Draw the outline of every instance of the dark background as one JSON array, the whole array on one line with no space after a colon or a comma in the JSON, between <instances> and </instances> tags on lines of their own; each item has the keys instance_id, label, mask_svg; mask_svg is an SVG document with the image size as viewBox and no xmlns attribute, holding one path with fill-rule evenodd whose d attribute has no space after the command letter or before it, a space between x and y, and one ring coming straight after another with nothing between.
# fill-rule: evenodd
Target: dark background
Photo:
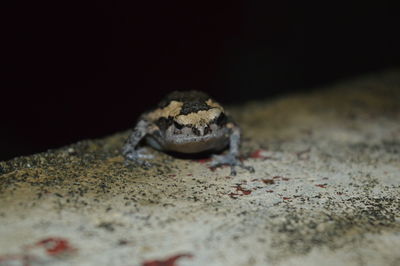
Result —
<instances>
[{"instance_id":1,"label":"dark background","mask_svg":"<svg viewBox=\"0 0 400 266\"><path fill-rule=\"evenodd\" d=\"M40 2L34 1L3 4L1 18L1 81L0 160L54 148L87 138L97 138L132 127L139 114L153 105L167 92L177 89L200 89L209 93L222 103L239 103L247 100L279 96L287 93L312 90L339 80L400 65L398 11L386 2L354 4L291 4L287 1L254 1L216 1L208 3L201 1L176 1L70 2Z\"/></svg>"}]
</instances>

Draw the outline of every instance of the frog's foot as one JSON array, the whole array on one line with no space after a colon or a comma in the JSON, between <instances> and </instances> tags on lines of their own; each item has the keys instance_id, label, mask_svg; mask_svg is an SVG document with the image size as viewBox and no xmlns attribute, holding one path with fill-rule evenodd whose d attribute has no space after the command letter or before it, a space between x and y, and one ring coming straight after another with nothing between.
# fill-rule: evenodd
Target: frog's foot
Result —
<instances>
[{"instance_id":1,"label":"frog's foot","mask_svg":"<svg viewBox=\"0 0 400 266\"><path fill-rule=\"evenodd\" d=\"M229 153L225 155L213 155L212 158L210 165L211 168L214 168L225 165L229 165L231 168L231 175L236 175L236 171L235 167L238 166L242 168L247 170L252 173L254 172L254 168L250 166L246 166L233 154Z\"/></svg>"},{"instance_id":2,"label":"frog's foot","mask_svg":"<svg viewBox=\"0 0 400 266\"><path fill-rule=\"evenodd\" d=\"M127 164L129 164L129 160L130 161L138 165L146 167L151 167L152 165L151 163L146 160L151 159L155 158L154 157L153 155L147 153L147 149L145 148L141 148L136 150L130 149L124 149L123 152L124 156L127 160L124 162Z\"/></svg>"}]
</instances>

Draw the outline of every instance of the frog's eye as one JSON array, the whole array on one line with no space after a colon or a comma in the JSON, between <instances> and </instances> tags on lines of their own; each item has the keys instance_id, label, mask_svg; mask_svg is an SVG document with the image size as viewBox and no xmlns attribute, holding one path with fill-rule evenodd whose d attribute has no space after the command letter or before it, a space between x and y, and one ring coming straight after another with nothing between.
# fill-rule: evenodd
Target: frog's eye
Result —
<instances>
[{"instance_id":1,"label":"frog's eye","mask_svg":"<svg viewBox=\"0 0 400 266\"><path fill-rule=\"evenodd\" d=\"M223 113L221 113L215 121L216 124L220 126L225 125L227 122L227 118L225 114Z\"/></svg>"},{"instance_id":2,"label":"frog's eye","mask_svg":"<svg viewBox=\"0 0 400 266\"><path fill-rule=\"evenodd\" d=\"M172 118L168 118L162 117L158 119L155 123L161 130L166 130L172 123Z\"/></svg>"},{"instance_id":3,"label":"frog's eye","mask_svg":"<svg viewBox=\"0 0 400 266\"><path fill-rule=\"evenodd\" d=\"M179 122L174 121L174 124L175 128L179 129L179 130L183 128L183 125L178 123Z\"/></svg>"}]
</instances>

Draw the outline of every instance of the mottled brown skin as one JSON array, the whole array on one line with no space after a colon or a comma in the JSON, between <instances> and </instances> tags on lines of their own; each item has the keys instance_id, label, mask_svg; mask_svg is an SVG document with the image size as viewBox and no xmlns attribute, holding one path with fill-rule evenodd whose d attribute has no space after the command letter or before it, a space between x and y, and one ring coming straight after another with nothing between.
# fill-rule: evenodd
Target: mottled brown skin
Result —
<instances>
[{"instance_id":1,"label":"mottled brown skin","mask_svg":"<svg viewBox=\"0 0 400 266\"><path fill-rule=\"evenodd\" d=\"M223 107L204 93L197 91L174 91L166 96L159 104L157 108L142 115L139 120L123 148L123 153L126 159L130 160L136 163L149 166L151 164L145 159L151 159L150 155L144 153L138 146L142 139L145 139L148 144L158 150L192 154L204 152L217 152L229 147L229 152L224 155L214 155L211 163L211 167L217 167L223 165L231 165L231 174L236 174L234 166L239 166L253 172L253 168L245 166L238 160L240 140L240 129L225 112Z\"/></svg>"}]
</instances>

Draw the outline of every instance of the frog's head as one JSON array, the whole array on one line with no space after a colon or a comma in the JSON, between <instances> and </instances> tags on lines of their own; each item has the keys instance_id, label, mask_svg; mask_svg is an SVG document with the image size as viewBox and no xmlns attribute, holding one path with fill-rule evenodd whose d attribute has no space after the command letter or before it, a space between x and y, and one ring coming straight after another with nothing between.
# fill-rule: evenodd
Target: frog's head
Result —
<instances>
[{"instance_id":1,"label":"frog's head","mask_svg":"<svg viewBox=\"0 0 400 266\"><path fill-rule=\"evenodd\" d=\"M186 92L174 92L168 95L160 104L158 109L148 114L148 116L158 127L166 142L176 144L195 147L192 152L198 152L209 148L222 138L226 139L226 127L228 120L224 110L221 106L207 95L201 92L195 91L188 91Z\"/></svg>"}]
</instances>

